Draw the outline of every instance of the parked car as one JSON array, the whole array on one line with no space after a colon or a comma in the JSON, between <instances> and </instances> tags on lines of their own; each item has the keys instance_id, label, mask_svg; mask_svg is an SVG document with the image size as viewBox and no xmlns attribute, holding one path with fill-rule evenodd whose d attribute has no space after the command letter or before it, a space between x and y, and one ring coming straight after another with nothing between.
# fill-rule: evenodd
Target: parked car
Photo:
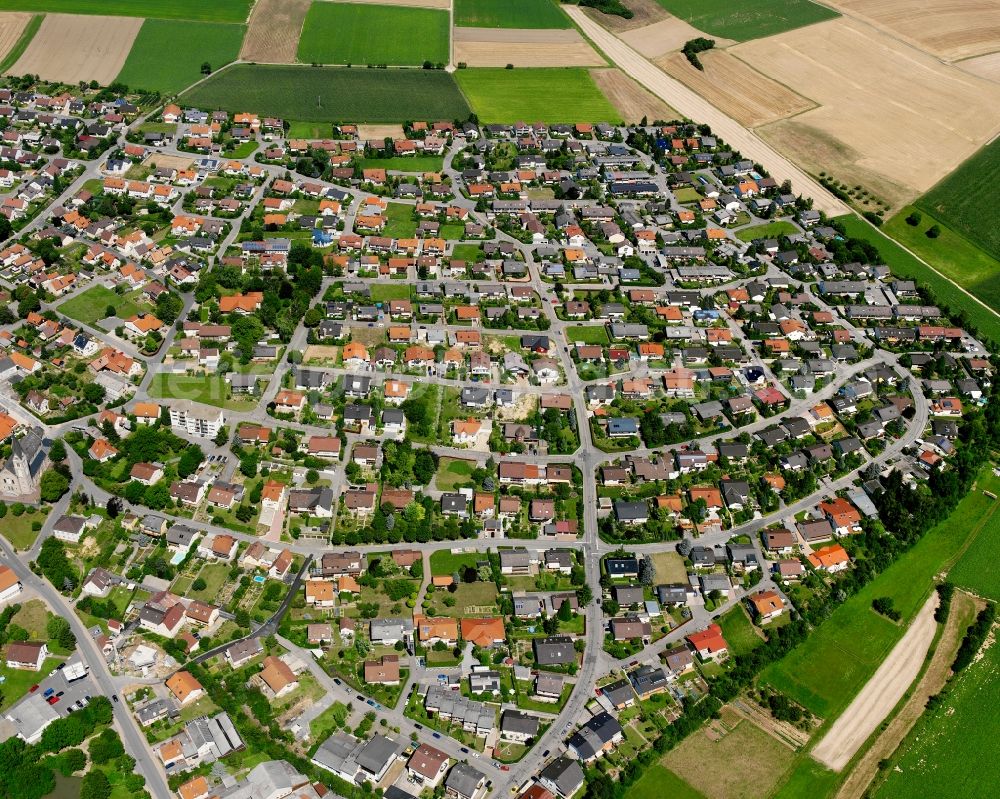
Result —
<instances>
[{"instance_id":1,"label":"parked car","mask_svg":"<svg viewBox=\"0 0 1000 799\"><path fill-rule=\"evenodd\" d=\"M433 737L437 739L441 739L441 734L437 732L433 732Z\"/></svg>"}]
</instances>

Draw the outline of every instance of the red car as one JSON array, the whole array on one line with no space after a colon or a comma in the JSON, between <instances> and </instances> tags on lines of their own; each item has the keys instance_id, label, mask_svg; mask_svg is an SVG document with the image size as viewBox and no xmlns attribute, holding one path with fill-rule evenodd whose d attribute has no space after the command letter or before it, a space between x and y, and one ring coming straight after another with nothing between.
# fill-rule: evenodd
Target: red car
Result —
<instances>
[{"instance_id":1,"label":"red car","mask_svg":"<svg viewBox=\"0 0 1000 799\"><path fill-rule=\"evenodd\" d=\"M502 765L500 769L500 770L505 772L510 771L510 767L507 765Z\"/></svg>"},{"instance_id":2,"label":"red car","mask_svg":"<svg viewBox=\"0 0 1000 799\"><path fill-rule=\"evenodd\" d=\"M60 698L57 696L52 696L47 700L50 705L53 705L60 701Z\"/></svg>"},{"instance_id":3,"label":"red car","mask_svg":"<svg viewBox=\"0 0 1000 799\"><path fill-rule=\"evenodd\" d=\"M33 693L34 692L39 688L39 684L35 684L29 689L29 693Z\"/></svg>"}]
</instances>

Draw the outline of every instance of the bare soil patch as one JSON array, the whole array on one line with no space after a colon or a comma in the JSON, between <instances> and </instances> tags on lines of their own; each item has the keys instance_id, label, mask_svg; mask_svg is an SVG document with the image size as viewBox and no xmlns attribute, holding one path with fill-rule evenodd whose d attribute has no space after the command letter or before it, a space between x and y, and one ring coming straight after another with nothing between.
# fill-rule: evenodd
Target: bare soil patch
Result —
<instances>
[{"instance_id":1,"label":"bare soil patch","mask_svg":"<svg viewBox=\"0 0 1000 799\"><path fill-rule=\"evenodd\" d=\"M18 41L25 28L33 15L29 13L11 12L1 12L0 17L0 60L5 57Z\"/></svg>"},{"instance_id":2,"label":"bare soil patch","mask_svg":"<svg viewBox=\"0 0 1000 799\"><path fill-rule=\"evenodd\" d=\"M260 63L295 63L297 47L305 18L311 4L311 0L257 0L250 17L240 56L242 60Z\"/></svg>"},{"instance_id":3,"label":"bare soil patch","mask_svg":"<svg viewBox=\"0 0 1000 799\"><path fill-rule=\"evenodd\" d=\"M862 745L894 708L919 673L936 631L934 611L939 601L935 592L922 607L906 632L879 668L810 754L817 760L837 772L843 769Z\"/></svg>"},{"instance_id":4,"label":"bare soil patch","mask_svg":"<svg viewBox=\"0 0 1000 799\"><path fill-rule=\"evenodd\" d=\"M333 364L336 360L339 347L331 345L308 345L303 355L303 360L305 363L329 361Z\"/></svg>"},{"instance_id":5,"label":"bare soil patch","mask_svg":"<svg viewBox=\"0 0 1000 799\"><path fill-rule=\"evenodd\" d=\"M113 17L58 14L47 14L38 31L22 55L9 72L16 75L37 74L43 79L68 83L95 80L105 85L113 82L121 70L144 20L137 17Z\"/></svg>"},{"instance_id":6,"label":"bare soil patch","mask_svg":"<svg viewBox=\"0 0 1000 799\"><path fill-rule=\"evenodd\" d=\"M666 18L652 24L629 30L621 34L620 38L646 57L656 58L672 51L680 50L687 41L699 37L714 38L717 49L731 45L735 41L718 37L710 37L687 22L669 14Z\"/></svg>"},{"instance_id":7,"label":"bare soil patch","mask_svg":"<svg viewBox=\"0 0 1000 799\"><path fill-rule=\"evenodd\" d=\"M956 62L954 65L965 71L983 78L996 82L1000 82L1000 52L998 52Z\"/></svg>"},{"instance_id":8,"label":"bare soil patch","mask_svg":"<svg viewBox=\"0 0 1000 799\"><path fill-rule=\"evenodd\" d=\"M655 61L663 70L695 91L721 110L748 127L754 127L788 117L815 107L815 103L778 82L769 78L726 51L713 51L699 55L705 70L695 69L681 53L672 53Z\"/></svg>"},{"instance_id":9,"label":"bare soil patch","mask_svg":"<svg viewBox=\"0 0 1000 799\"><path fill-rule=\"evenodd\" d=\"M882 759L890 757L924 713L927 699L943 689L951 673L951 665L969 623L985 603L962 591L955 591L948 618L929 665L906 703L856 764L836 795L836 799L860 799L878 772L878 764Z\"/></svg>"},{"instance_id":10,"label":"bare soil patch","mask_svg":"<svg viewBox=\"0 0 1000 799\"><path fill-rule=\"evenodd\" d=\"M496 29L455 27L453 33L455 62L464 62L473 67L501 67L511 64L517 67L548 67L593 66L602 65L606 62L575 29Z\"/></svg>"},{"instance_id":11,"label":"bare soil patch","mask_svg":"<svg viewBox=\"0 0 1000 799\"><path fill-rule=\"evenodd\" d=\"M653 0L622 0L623 4L633 11L634 16L630 19L625 19L619 16L604 14L597 10L589 7L582 9L584 13L609 30L616 33L637 29L651 24L670 16L665 9Z\"/></svg>"},{"instance_id":12,"label":"bare soil patch","mask_svg":"<svg viewBox=\"0 0 1000 799\"><path fill-rule=\"evenodd\" d=\"M358 136L362 140L391 138L396 139L406 138L402 125L398 124L358 124Z\"/></svg>"},{"instance_id":13,"label":"bare soil patch","mask_svg":"<svg viewBox=\"0 0 1000 799\"><path fill-rule=\"evenodd\" d=\"M846 14L863 20L921 49L950 61L992 52L1000 48L1000 0L828 0L827 4Z\"/></svg>"},{"instance_id":14,"label":"bare soil patch","mask_svg":"<svg viewBox=\"0 0 1000 799\"><path fill-rule=\"evenodd\" d=\"M727 51L765 75L820 104L798 115L791 126L801 139L813 128L848 160L849 173L874 173L889 184L896 184L912 196L925 192L1000 131L1000 86L946 64L866 24L850 18L839 18L763 39L738 44ZM814 171L824 170L851 184L837 163L823 161L806 148L785 152ZM758 132L770 141L776 141L765 128Z\"/></svg>"},{"instance_id":15,"label":"bare soil patch","mask_svg":"<svg viewBox=\"0 0 1000 799\"><path fill-rule=\"evenodd\" d=\"M179 170L185 170L192 166L193 161L190 157L177 155L159 154L154 153L148 156L144 163L146 165L155 168L171 168Z\"/></svg>"}]
</instances>

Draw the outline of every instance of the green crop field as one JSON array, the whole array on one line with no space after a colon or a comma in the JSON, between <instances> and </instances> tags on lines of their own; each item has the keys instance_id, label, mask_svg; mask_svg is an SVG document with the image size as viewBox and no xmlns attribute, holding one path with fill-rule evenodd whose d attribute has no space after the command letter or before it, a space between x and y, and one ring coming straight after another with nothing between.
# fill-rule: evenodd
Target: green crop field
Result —
<instances>
[{"instance_id":1,"label":"green crop field","mask_svg":"<svg viewBox=\"0 0 1000 799\"><path fill-rule=\"evenodd\" d=\"M839 217L849 236L868 241L877 247L880 253L895 275L905 278L912 278L930 289L936 303L946 306L952 312L963 311L979 333L1000 343L1000 317L963 292L953 283L933 270L902 248L899 244L854 215Z\"/></svg>"},{"instance_id":2,"label":"green crop field","mask_svg":"<svg viewBox=\"0 0 1000 799\"><path fill-rule=\"evenodd\" d=\"M461 27L510 28L535 29L570 28L570 21L552 0L455 0L454 7L455 25Z\"/></svg>"},{"instance_id":3,"label":"green crop field","mask_svg":"<svg viewBox=\"0 0 1000 799\"><path fill-rule=\"evenodd\" d=\"M994 643L986 648L982 658L968 667L952 682L940 706L922 716L895 754L889 767L882 771L884 782L869 794L877 799L918 799L922 797L947 796L951 799L969 799L1000 795L1000 769L987 764L1000 761L1000 736L996 735L996 709L1000 700L1000 646ZM970 753L974 753L975 762L983 766L978 768L970 759Z\"/></svg>"},{"instance_id":4,"label":"green crop field","mask_svg":"<svg viewBox=\"0 0 1000 799\"><path fill-rule=\"evenodd\" d=\"M0 0L0 11L19 11L118 16L135 16L153 18L244 23L248 19L253 0L214 0L208 2L198 0Z\"/></svg>"},{"instance_id":5,"label":"green crop field","mask_svg":"<svg viewBox=\"0 0 1000 799\"><path fill-rule=\"evenodd\" d=\"M934 575L946 569L961 554L963 547L985 528L998 504L977 490L966 495L947 520L934 528L889 568L837 608L830 617L801 644L781 660L765 669L761 679L820 717L830 720L840 714L874 672L905 631L905 625L897 625L871 610L871 601L877 597L890 597L905 621L910 621L932 589ZM1000 482L987 467L979 476L978 486L995 492L1000 490Z\"/></svg>"},{"instance_id":6,"label":"green crop field","mask_svg":"<svg viewBox=\"0 0 1000 799\"><path fill-rule=\"evenodd\" d=\"M889 236L903 245L940 272L972 293L995 310L1000 311L1000 262L978 246L926 212L922 212L921 222L914 226L906 222L906 218L914 211L914 206L907 206L885 223L882 229ZM925 234L935 224L941 232L937 238L930 238Z\"/></svg>"},{"instance_id":7,"label":"green crop field","mask_svg":"<svg viewBox=\"0 0 1000 799\"><path fill-rule=\"evenodd\" d=\"M916 202L917 207L927 212L986 251L995 258L1000 259L1000 209L997 204L1000 194L997 183L1000 172L1000 140L995 140L967 160Z\"/></svg>"},{"instance_id":8,"label":"green crop field","mask_svg":"<svg viewBox=\"0 0 1000 799\"><path fill-rule=\"evenodd\" d=\"M741 41L765 37L839 16L835 11L805 0L655 0L668 12L688 22L696 28L708 34Z\"/></svg>"},{"instance_id":9,"label":"green crop field","mask_svg":"<svg viewBox=\"0 0 1000 799\"><path fill-rule=\"evenodd\" d=\"M190 105L240 112L244 111L306 122L401 122L407 120L444 120L467 119L470 109L451 75L442 71L415 70L379 70L290 66L268 66L239 64L227 69L182 95L181 101Z\"/></svg>"},{"instance_id":10,"label":"green crop field","mask_svg":"<svg viewBox=\"0 0 1000 799\"><path fill-rule=\"evenodd\" d=\"M548 68L511 70L484 68L458 70L454 75L481 122L513 123L518 121L552 123L558 122L617 121L621 116L600 91L585 68Z\"/></svg>"},{"instance_id":11,"label":"green crop field","mask_svg":"<svg viewBox=\"0 0 1000 799\"><path fill-rule=\"evenodd\" d=\"M995 567L1000 554L1000 515L994 514L949 573L948 578L951 582L976 594L1000 602L1000 571Z\"/></svg>"},{"instance_id":12,"label":"green crop field","mask_svg":"<svg viewBox=\"0 0 1000 799\"><path fill-rule=\"evenodd\" d=\"M298 47L298 58L302 63L418 65L426 61L446 64L449 60L449 14L442 10L359 4L339 4L318 2L312 4L306 17Z\"/></svg>"},{"instance_id":13,"label":"green crop field","mask_svg":"<svg viewBox=\"0 0 1000 799\"><path fill-rule=\"evenodd\" d=\"M143 24L123 67L117 79L130 87L169 94L178 92L202 78L201 65L207 61L213 70L233 61L238 57L245 30L245 25L154 19L147 19ZM170 58L162 58L165 52L170 52Z\"/></svg>"}]
</instances>

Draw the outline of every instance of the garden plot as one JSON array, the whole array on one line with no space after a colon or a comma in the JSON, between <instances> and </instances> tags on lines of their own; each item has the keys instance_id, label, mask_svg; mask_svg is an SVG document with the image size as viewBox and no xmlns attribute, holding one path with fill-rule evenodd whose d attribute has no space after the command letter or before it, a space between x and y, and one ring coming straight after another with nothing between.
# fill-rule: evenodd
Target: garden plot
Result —
<instances>
[{"instance_id":1,"label":"garden plot","mask_svg":"<svg viewBox=\"0 0 1000 799\"><path fill-rule=\"evenodd\" d=\"M263 63L295 63L299 37L312 0L257 0L250 18L240 55L242 60Z\"/></svg>"},{"instance_id":2,"label":"garden plot","mask_svg":"<svg viewBox=\"0 0 1000 799\"><path fill-rule=\"evenodd\" d=\"M95 80L102 84L109 84L115 80L122 68L143 23L143 18L124 17L79 16L64 14L49 14L44 19L38 31L25 51L9 71L14 75L37 74L44 80L60 81L66 83Z\"/></svg>"},{"instance_id":3,"label":"garden plot","mask_svg":"<svg viewBox=\"0 0 1000 799\"><path fill-rule=\"evenodd\" d=\"M604 60L582 37L575 29L565 30L557 29L467 28L455 27L454 32L455 61L475 67L503 67L511 63L516 67L540 67L595 66L605 64Z\"/></svg>"}]
</instances>

